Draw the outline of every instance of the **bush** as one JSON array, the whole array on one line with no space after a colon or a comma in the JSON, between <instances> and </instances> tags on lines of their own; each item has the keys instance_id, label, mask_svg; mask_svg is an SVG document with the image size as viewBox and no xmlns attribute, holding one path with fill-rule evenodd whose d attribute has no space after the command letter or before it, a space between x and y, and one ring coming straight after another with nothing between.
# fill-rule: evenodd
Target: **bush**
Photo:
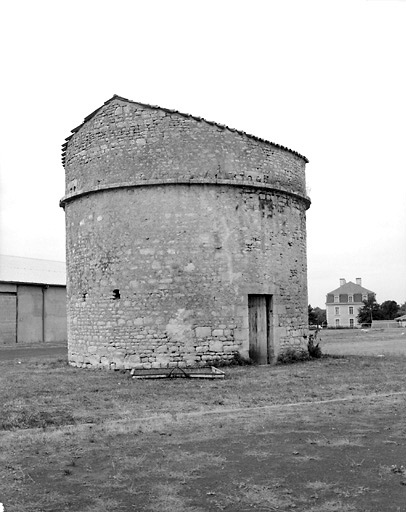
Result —
<instances>
[{"instance_id":1,"label":"bush","mask_svg":"<svg viewBox=\"0 0 406 512\"><path fill-rule=\"evenodd\" d=\"M244 366L253 364L253 362L250 358L246 358L242 356L239 352L235 352L231 361L231 364L234 365Z\"/></svg>"},{"instance_id":2,"label":"bush","mask_svg":"<svg viewBox=\"0 0 406 512\"><path fill-rule=\"evenodd\" d=\"M278 355L277 364L291 364L306 361L310 359L308 351L291 347L288 347L282 352Z\"/></svg>"},{"instance_id":3,"label":"bush","mask_svg":"<svg viewBox=\"0 0 406 512\"><path fill-rule=\"evenodd\" d=\"M284 351L280 353L277 359L277 364L289 364L306 361L313 359L317 359L322 357L322 352L318 342L316 345L318 330L316 330L315 334L310 334L309 337L306 348L299 348L287 347ZM308 336L304 336L305 341Z\"/></svg>"},{"instance_id":4,"label":"bush","mask_svg":"<svg viewBox=\"0 0 406 512\"><path fill-rule=\"evenodd\" d=\"M321 358L322 354L321 347L320 349L319 342L316 345L315 343L317 335L317 331L315 335L310 334L309 336L309 340L307 346L309 357L310 358Z\"/></svg>"}]
</instances>

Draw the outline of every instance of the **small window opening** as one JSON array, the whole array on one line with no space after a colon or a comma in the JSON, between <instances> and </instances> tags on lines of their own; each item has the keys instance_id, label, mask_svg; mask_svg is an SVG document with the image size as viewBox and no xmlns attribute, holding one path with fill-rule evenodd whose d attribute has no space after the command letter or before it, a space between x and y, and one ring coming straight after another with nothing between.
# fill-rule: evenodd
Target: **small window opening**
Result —
<instances>
[{"instance_id":1,"label":"small window opening","mask_svg":"<svg viewBox=\"0 0 406 512\"><path fill-rule=\"evenodd\" d=\"M120 299L120 293L119 289L114 289L113 292L113 299L115 300Z\"/></svg>"},{"instance_id":2,"label":"small window opening","mask_svg":"<svg viewBox=\"0 0 406 512\"><path fill-rule=\"evenodd\" d=\"M82 301L85 302L86 302L86 301L88 297L88 293L86 292L82 294Z\"/></svg>"}]
</instances>

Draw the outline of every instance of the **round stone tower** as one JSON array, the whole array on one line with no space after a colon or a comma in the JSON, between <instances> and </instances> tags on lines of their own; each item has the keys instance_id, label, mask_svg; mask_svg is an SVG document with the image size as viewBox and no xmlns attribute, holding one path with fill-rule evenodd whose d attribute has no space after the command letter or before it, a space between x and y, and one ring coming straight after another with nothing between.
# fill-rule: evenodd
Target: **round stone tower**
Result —
<instances>
[{"instance_id":1,"label":"round stone tower","mask_svg":"<svg viewBox=\"0 0 406 512\"><path fill-rule=\"evenodd\" d=\"M305 157L287 148L200 118L114 96L76 128L63 147L63 161L66 172L66 194L60 202L66 214L68 334L69 360L72 365L119 369L193 366L248 357L261 364L272 363L282 350L302 344L307 328L306 210L310 205L305 186Z\"/></svg>"}]
</instances>

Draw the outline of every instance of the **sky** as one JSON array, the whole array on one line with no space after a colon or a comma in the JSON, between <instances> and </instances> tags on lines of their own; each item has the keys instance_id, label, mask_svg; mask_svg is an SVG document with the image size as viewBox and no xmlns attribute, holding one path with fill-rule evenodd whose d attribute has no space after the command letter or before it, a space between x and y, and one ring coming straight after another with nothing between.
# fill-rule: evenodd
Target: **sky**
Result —
<instances>
[{"instance_id":1,"label":"sky","mask_svg":"<svg viewBox=\"0 0 406 512\"><path fill-rule=\"evenodd\" d=\"M62 261L65 257L64 211L58 205L64 193L64 170L61 163L61 146L72 129L82 123L83 119L115 94L136 101L185 112L235 128L295 150L309 159L306 169L308 193L312 201L307 218L309 304L324 308L326 293L338 287L340 277L353 282L361 276L363 286L375 292L379 304L386 300L406 301L406 177L405 166L406 132L406 0L167 0L72 0L68 3L51 0L0 2L0 92L2 100L0 119L0 253L4 254Z\"/></svg>"}]
</instances>

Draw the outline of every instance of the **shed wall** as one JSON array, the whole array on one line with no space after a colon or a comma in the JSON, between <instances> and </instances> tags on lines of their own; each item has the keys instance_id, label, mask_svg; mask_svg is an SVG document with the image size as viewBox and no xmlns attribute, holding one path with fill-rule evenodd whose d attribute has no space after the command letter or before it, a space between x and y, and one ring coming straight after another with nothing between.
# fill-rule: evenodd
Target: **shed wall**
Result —
<instances>
[{"instance_id":1,"label":"shed wall","mask_svg":"<svg viewBox=\"0 0 406 512\"><path fill-rule=\"evenodd\" d=\"M0 293L0 344L12 344L16 342L16 329L17 307L17 299L16 294L4 292L5 293Z\"/></svg>"},{"instance_id":2,"label":"shed wall","mask_svg":"<svg viewBox=\"0 0 406 512\"><path fill-rule=\"evenodd\" d=\"M0 286L0 344L11 345L17 343L25 344L47 342L60 342L67 341L66 289L66 287L61 286L7 283L3 282Z\"/></svg>"},{"instance_id":3,"label":"shed wall","mask_svg":"<svg viewBox=\"0 0 406 512\"><path fill-rule=\"evenodd\" d=\"M51 287L47 287L44 291L44 304L45 308L44 315L44 330L45 342L59 342L67 340L67 323L66 300L66 287Z\"/></svg>"},{"instance_id":4,"label":"shed wall","mask_svg":"<svg viewBox=\"0 0 406 512\"><path fill-rule=\"evenodd\" d=\"M18 285L18 313L17 338L19 343L37 343L43 341L43 298L42 287L36 286L32 286Z\"/></svg>"}]
</instances>

